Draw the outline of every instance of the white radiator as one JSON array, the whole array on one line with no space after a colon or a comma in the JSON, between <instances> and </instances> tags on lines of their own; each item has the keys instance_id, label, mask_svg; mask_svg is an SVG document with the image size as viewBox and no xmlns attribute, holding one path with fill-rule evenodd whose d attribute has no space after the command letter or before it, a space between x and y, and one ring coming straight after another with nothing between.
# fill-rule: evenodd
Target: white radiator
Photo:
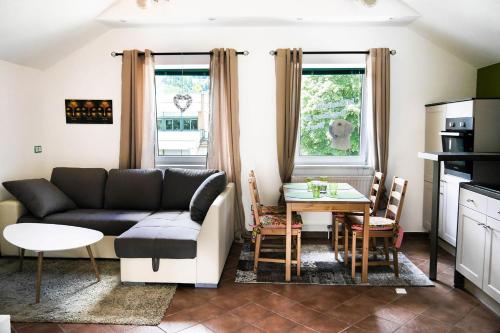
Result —
<instances>
[{"instance_id":1,"label":"white radiator","mask_svg":"<svg viewBox=\"0 0 500 333\"><path fill-rule=\"evenodd\" d=\"M327 176L328 182L343 183L347 183L349 184L361 193L367 196L369 193L371 184L373 180L373 176ZM305 182L305 178L319 179L319 177L292 176L292 182Z\"/></svg>"}]
</instances>

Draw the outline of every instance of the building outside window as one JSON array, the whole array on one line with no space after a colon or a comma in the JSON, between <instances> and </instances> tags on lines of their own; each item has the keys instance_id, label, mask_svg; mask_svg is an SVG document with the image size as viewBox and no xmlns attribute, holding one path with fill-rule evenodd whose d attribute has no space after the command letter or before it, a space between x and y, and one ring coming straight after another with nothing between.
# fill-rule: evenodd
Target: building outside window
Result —
<instances>
[{"instance_id":1,"label":"building outside window","mask_svg":"<svg viewBox=\"0 0 500 333\"><path fill-rule=\"evenodd\" d=\"M300 121L296 154L296 164L301 165L345 164L366 164L367 152L365 145L362 100L365 69L360 67L354 68L326 67L310 66L304 65L302 80Z\"/></svg>"},{"instance_id":2,"label":"building outside window","mask_svg":"<svg viewBox=\"0 0 500 333\"><path fill-rule=\"evenodd\" d=\"M178 166L189 167L204 166L206 162L209 130L209 88L210 82L208 66L198 66L187 67L159 66L155 69L157 112L157 153L156 162L157 166Z\"/></svg>"}]
</instances>

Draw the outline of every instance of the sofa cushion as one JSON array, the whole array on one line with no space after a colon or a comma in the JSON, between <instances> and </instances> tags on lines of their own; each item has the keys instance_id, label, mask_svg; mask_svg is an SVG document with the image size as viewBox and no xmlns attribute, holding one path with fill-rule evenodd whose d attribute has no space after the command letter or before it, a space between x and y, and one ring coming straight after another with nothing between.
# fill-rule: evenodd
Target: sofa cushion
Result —
<instances>
[{"instance_id":1,"label":"sofa cushion","mask_svg":"<svg viewBox=\"0 0 500 333\"><path fill-rule=\"evenodd\" d=\"M217 170L203 170L191 169L169 168L165 170L163 184L162 210L188 210L192 196L204 180L210 176L218 172Z\"/></svg>"},{"instance_id":2,"label":"sofa cushion","mask_svg":"<svg viewBox=\"0 0 500 333\"><path fill-rule=\"evenodd\" d=\"M78 168L58 167L53 169L51 177L51 182L56 186L70 198L74 201L78 208L103 208L104 204L104 193L107 176L107 170L100 168Z\"/></svg>"},{"instance_id":3,"label":"sofa cushion","mask_svg":"<svg viewBox=\"0 0 500 333\"><path fill-rule=\"evenodd\" d=\"M117 256L121 258L159 258L182 259L191 259L196 257L197 249L197 240L201 227L199 224L191 220L188 212L179 212L161 212L153 214L130 229L115 239L115 251Z\"/></svg>"},{"instance_id":4,"label":"sofa cushion","mask_svg":"<svg viewBox=\"0 0 500 333\"><path fill-rule=\"evenodd\" d=\"M142 169L111 169L109 173L106 185L105 194L105 199L104 208L109 209L142 210L147 210L154 211L159 210L161 201L162 189L162 174L161 170L151 169L146 170Z\"/></svg>"},{"instance_id":5,"label":"sofa cushion","mask_svg":"<svg viewBox=\"0 0 500 333\"><path fill-rule=\"evenodd\" d=\"M87 228L100 231L106 236L118 236L132 227L138 222L148 217L152 213L149 211L111 210L97 209L77 209L62 213L58 213L47 216L42 220L38 220L38 222L53 224L66 225ZM24 216L18 219L18 223L37 223L36 219L31 216Z\"/></svg>"},{"instance_id":6,"label":"sofa cushion","mask_svg":"<svg viewBox=\"0 0 500 333\"><path fill-rule=\"evenodd\" d=\"M54 185L47 180L42 178L43 179L32 179L12 181L3 182L3 186L27 208L33 216L40 218L43 218L48 215L53 213L60 212L77 208L74 202L69 198L60 190Z\"/></svg>"},{"instance_id":7,"label":"sofa cushion","mask_svg":"<svg viewBox=\"0 0 500 333\"><path fill-rule=\"evenodd\" d=\"M210 207L219 194L223 192L227 184L227 178L225 172L219 172L208 177L198 188L195 192L190 202L189 210L191 219L201 224L205 218L206 215Z\"/></svg>"}]
</instances>

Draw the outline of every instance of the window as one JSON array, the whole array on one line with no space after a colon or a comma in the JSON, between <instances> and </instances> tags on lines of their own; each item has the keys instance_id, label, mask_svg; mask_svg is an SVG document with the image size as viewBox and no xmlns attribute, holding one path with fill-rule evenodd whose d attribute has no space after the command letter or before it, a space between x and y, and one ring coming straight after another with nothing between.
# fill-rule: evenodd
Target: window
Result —
<instances>
[{"instance_id":1,"label":"window","mask_svg":"<svg viewBox=\"0 0 500 333\"><path fill-rule=\"evenodd\" d=\"M360 67L356 68L312 68L305 65L303 69L301 96L301 108L296 163L300 165L345 164L366 164L366 151L363 139L364 134L363 127L362 105L363 85L365 69Z\"/></svg>"},{"instance_id":2,"label":"window","mask_svg":"<svg viewBox=\"0 0 500 333\"><path fill-rule=\"evenodd\" d=\"M209 98L209 86L210 82L208 66L196 66L180 68L171 68L171 66L158 66L155 71L156 79L157 123L157 156L156 161L158 166L165 166L174 165L188 167L205 166L208 142Z\"/></svg>"}]
</instances>

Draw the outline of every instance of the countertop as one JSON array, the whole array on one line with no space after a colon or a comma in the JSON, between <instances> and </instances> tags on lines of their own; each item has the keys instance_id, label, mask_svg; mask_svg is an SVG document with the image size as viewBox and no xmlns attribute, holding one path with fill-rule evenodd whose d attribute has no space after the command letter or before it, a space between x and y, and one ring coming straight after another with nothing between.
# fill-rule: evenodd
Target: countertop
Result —
<instances>
[{"instance_id":1,"label":"countertop","mask_svg":"<svg viewBox=\"0 0 500 333\"><path fill-rule=\"evenodd\" d=\"M436 161L500 161L500 153L485 153L463 152L459 153L449 152L419 152L417 157L424 159Z\"/></svg>"},{"instance_id":2,"label":"countertop","mask_svg":"<svg viewBox=\"0 0 500 333\"><path fill-rule=\"evenodd\" d=\"M474 182L466 183L465 182L460 184L460 187L492 198L500 200L500 186L488 184L478 183Z\"/></svg>"}]
</instances>

